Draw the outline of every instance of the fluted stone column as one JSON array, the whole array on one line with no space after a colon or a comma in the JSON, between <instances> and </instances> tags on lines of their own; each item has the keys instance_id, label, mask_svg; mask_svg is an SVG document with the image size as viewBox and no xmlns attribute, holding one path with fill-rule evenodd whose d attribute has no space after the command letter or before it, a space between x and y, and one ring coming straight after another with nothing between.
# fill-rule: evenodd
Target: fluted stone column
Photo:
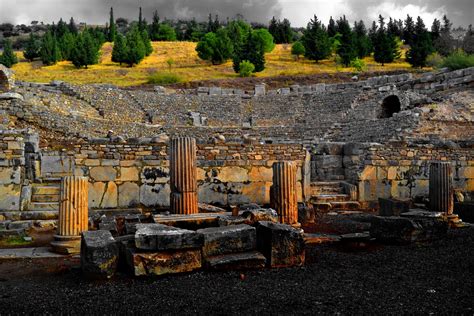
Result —
<instances>
[{"instance_id":1,"label":"fluted stone column","mask_svg":"<svg viewBox=\"0 0 474 316\"><path fill-rule=\"evenodd\" d=\"M283 161L285 162L275 162L273 165L273 183L271 191L272 206L276 209L281 223L292 225L298 225L298 214L297 195L296 166L294 162Z\"/></svg>"},{"instance_id":2,"label":"fluted stone column","mask_svg":"<svg viewBox=\"0 0 474 316\"><path fill-rule=\"evenodd\" d=\"M451 164L448 162L431 162L429 170L429 190L430 210L434 212L442 212L448 214L448 215L453 213L454 199L453 179Z\"/></svg>"},{"instance_id":3,"label":"fluted stone column","mask_svg":"<svg viewBox=\"0 0 474 316\"><path fill-rule=\"evenodd\" d=\"M54 251L67 254L76 253L80 253L80 234L84 231L88 231L88 177L67 176L62 178L61 184L59 209L58 232L54 237L54 240L51 244Z\"/></svg>"},{"instance_id":4,"label":"fluted stone column","mask_svg":"<svg viewBox=\"0 0 474 316\"><path fill-rule=\"evenodd\" d=\"M188 137L178 137L172 139L170 143L170 184L171 188L170 201L171 213L178 214L193 214L198 213L197 186L196 152L196 142L194 138Z\"/></svg>"}]
</instances>

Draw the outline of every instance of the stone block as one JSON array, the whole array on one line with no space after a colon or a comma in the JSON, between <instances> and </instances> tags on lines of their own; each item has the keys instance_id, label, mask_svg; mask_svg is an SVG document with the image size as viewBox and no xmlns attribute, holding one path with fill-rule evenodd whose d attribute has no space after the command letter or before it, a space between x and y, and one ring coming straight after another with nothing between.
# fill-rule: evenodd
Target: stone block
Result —
<instances>
[{"instance_id":1,"label":"stone block","mask_svg":"<svg viewBox=\"0 0 474 316\"><path fill-rule=\"evenodd\" d=\"M336 155L316 155L315 157L314 155L314 160L316 163L316 167L319 168L338 168L342 167L343 163L342 156Z\"/></svg>"},{"instance_id":2,"label":"stone block","mask_svg":"<svg viewBox=\"0 0 474 316\"><path fill-rule=\"evenodd\" d=\"M305 245L303 237L303 231L288 225L278 223L274 223L266 221L261 221L257 226L257 249L266 257L266 265L273 268L278 267L283 267L300 266L304 264L305 258Z\"/></svg>"},{"instance_id":3,"label":"stone block","mask_svg":"<svg viewBox=\"0 0 474 316\"><path fill-rule=\"evenodd\" d=\"M248 170L244 168L230 166L232 167L224 167L222 168L216 178L222 182L244 182L249 181L249 177Z\"/></svg>"},{"instance_id":4,"label":"stone block","mask_svg":"<svg viewBox=\"0 0 474 316\"><path fill-rule=\"evenodd\" d=\"M379 198L379 215L382 216L398 216L402 213L408 212L410 208L411 204L411 200L402 200L387 198Z\"/></svg>"},{"instance_id":5,"label":"stone block","mask_svg":"<svg viewBox=\"0 0 474 316\"><path fill-rule=\"evenodd\" d=\"M189 230L158 224L139 224L136 226L135 239L136 247L141 250L151 251L174 250L194 248L201 248L205 239L201 233Z\"/></svg>"},{"instance_id":6,"label":"stone block","mask_svg":"<svg viewBox=\"0 0 474 316\"><path fill-rule=\"evenodd\" d=\"M94 167L90 169L90 178L95 181L112 181L116 180L117 176L117 171L111 166L103 166L99 167Z\"/></svg>"},{"instance_id":7,"label":"stone block","mask_svg":"<svg viewBox=\"0 0 474 316\"><path fill-rule=\"evenodd\" d=\"M116 208L118 201L118 194L117 185L113 182L95 182L93 183L89 183L89 190L88 194L89 198L89 208Z\"/></svg>"},{"instance_id":8,"label":"stone block","mask_svg":"<svg viewBox=\"0 0 474 316\"><path fill-rule=\"evenodd\" d=\"M118 180L123 181L138 181L139 179L139 172L137 168L135 167L123 167L121 168L120 169L120 175L118 179Z\"/></svg>"},{"instance_id":9,"label":"stone block","mask_svg":"<svg viewBox=\"0 0 474 316\"><path fill-rule=\"evenodd\" d=\"M142 171L140 177L143 183L151 184L164 183L168 183L170 174L169 173L169 168L165 167L151 167L147 166L142 169Z\"/></svg>"},{"instance_id":10,"label":"stone block","mask_svg":"<svg viewBox=\"0 0 474 316\"><path fill-rule=\"evenodd\" d=\"M205 267L211 270L222 270L220 271L238 270L261 269L265 267L266 258L260 253L256 251L251 251L253 252L236 253L213 256L206 259Z\"/></svg>"},{"instance_id":11,"label":"stone block","mask_svg":"<svg viewBox=\"0 0 474 316\"><path fill-rule=\"evenodd\" d=\"M41 161L41 175L45 176L59 174L59 175L72 174L75 168L75 162L72 157L62 156L42 156Z\"/></svg>"},{"instance_id":12,"label":"stone block","mask_svg":"<svg viewBox=\"0 0 474 316\"><path fill-rule=\"evenodd\" d=\"M259 96L267 94L266 93L266 88L265 84L259 84L255 85L255 96Z\"/></svg>"},{"instance_id":13,"label":"stone block","mask_svg":"<svg viewBox=\"0 0 474 316\"><path fill-rule=\"evenodd\" d=\"M148 184L144 184L140 186L140 203L146 206L165 207L169 207L170 203L170 188L169 184L158 184L152 185Z\"/></svg>"},{"instance_id":14,"label":"stone block","mask_svg":"<svg viewBox=\"0 0 474 316\"><path fill-rule=\"evenodd\" d=\"M110 278L115 274L118 262L119 252L117 244L109 231L103 230L99 230L97 231L86 231L82 233L81 242L81 268L83 272L87 277L96 278Z\"/></svg>"},{"instance_id":15,"label":"stone block","mask_svg":"<svg viewBox=\"0 0 474 316\"><path fill-rule=\"evenodd\" d=\"M219 87L210 87L209 90L209 95L221 95L222 93L222 89Z\"/></svg>"},{"instance_id":16,"label":"stone block","mask_svg":"<svg viewBox=\"0 0 474 316\"><path fill-rule=\"evenodd\" d=\"M118 206L127 208L128 207L134 207L138 205L140 200L139 188L138 184L131 182L127 182L120 185L119 184L118 191L119 189L118 198Z\"/></svg>"},{"instance_id":17,"label":"stone block","mask_svg":"<svg viewBox=\"0 0 474 316\"><path fill-rule=\"evenodd\" d=\"M0 210L5 211L20 211L20 203L21 189L21 185L11 184L7 185L0 185Z\"/></svg>"},{"instance_id":18,"label":"stone block","mask_svg":"<svg viewBox=\"0 0 474 316\"><path fill-rule=\"evenodd\" d=\"M135 276L156 275L172 274L176 273L189 272L201 268L202 265L201 260L201 251L198 249L179 250L158 252L151 252L141 253L136 251L138 250L131 248L125 248L126 258L126 264Z\"/></svg>"},{"instance_id":19,"label":"stone block","mask_svg":"<svg viewBox=\"0 0 474 316\"><path fill-rule=\"evenodd\" d=\"M0 167L0 185L9 184L20 184L21 182L21 168L17 166L18 167Z\"/></svg>"},{"instance_id":20,"label":"stone block","mask_svg":"<svg viewBox=\"0 0 474 316\"><path fill-rule=\"evenodd\" d=\"M254 250L256 247L256 228L243 224L241 225L235 225L219 227L212 227L198 230L197 232L204 236L204 244L202 250L203 258L219 255L240 252L244 252Z\"/></svg>"}]
</instances>

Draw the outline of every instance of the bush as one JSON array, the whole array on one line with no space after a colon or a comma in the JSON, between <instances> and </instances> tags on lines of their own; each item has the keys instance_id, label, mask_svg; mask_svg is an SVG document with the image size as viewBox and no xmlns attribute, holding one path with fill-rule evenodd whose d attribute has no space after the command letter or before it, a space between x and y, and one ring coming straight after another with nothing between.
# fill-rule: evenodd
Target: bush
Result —
<instances>
[{"instance_id":1,"label":"bush","mask_svg":"<svg viewBox=\"0 0 474 316\"><path fill-rule=\"evenodd\" d=\"M299 59L299 56L305 54L305 48L303 44L299 41L296 41L292 46L291 53L296 56L297 59Z\"/></svg>"},{"instance_id":2,"label":"bush","mask_svg":"<svg viewBox=\"0 0 474 316\"><path fill-rule=\"evenodd\" d=\"M441 62L441 67L446 67L450 69L450 70L454 70L466 68L474 66L474 55L469 55L464 52L459 50L452 53L446 57L444 59L442 63Z\"/></svg>"},{"instance_id":3,"label":"bush","mask_svg":"<svg viewBox=\"0 0 474 316\"><path fill-rule=\"evenodd\" d=\"M239 76L242 77L248 77L254 72L255 68L254 64L253 64L247 60L243 61L242 61L239 66Z\"/></svg>"},{"instance_id":4,"label":"bush","mask_svg":"<svg viewBox=\"0 0 474 316\"><path fill-rule=\"evenodd\" d=\"M162 73L156 72L158 73L153 74L148 77L148 83L151 84L164 85L178 83L182 81L182 79L179 75L171 73Z\"/></svg>"},{"instance_id":5,"label":"bush","mask_svg":"<svg viewBox=\"0 0 474 316\"><path fill-rule=\"evenodd\" d=\"M357 72L360 72L365 71L366 67L366 65L364 61L358 58L356 58L350 62L350 67L354 68Z\"/></svg>"},{"instance_id":6,"label":"bush","mask_svg":"<svg viewBox=\"0 0 474 316\"><path fill-rule=\"evenodd\" d=\"M433 68L439 68L443 61L443 57L439 54L440 53L434 52L427 57L426 61L426 65Z\"/></svg>"}]
</instances>

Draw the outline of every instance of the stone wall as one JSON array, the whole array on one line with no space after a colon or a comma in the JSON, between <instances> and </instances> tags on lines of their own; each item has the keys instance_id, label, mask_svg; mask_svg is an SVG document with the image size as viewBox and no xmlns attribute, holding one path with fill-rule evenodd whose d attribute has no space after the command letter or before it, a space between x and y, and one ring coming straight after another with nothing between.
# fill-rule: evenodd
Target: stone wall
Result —
<instances>
[{"instance_id":1,"label":"stone wall","mask_svg":"<svg viewBox=\"0 0 474 316\"><path fill-rule=\"evenodd\" d=\"M474 149L470 146L463 149L449 142L441 146L432 144L415 144L397 143L384 145L378 144L358 144L354 143L345 145L343 161L346 179L359 186L359 201L377 201L378 197L411 198L428 195L429 165L430 161L450 161L453 167L455 189L466 192L474 192Z\"/></svg>"},{"instance_id":2,"label":"stone wall","mask_svg":"<svg viewBox=\"0 0 474 316\"><path fill-rule=\"evenodd\" d=\"M22 132L8 131L0 131L0 210L11 211L20 211L20 200L25 163L24 153L25 147L24 138Z\"/></svg>"},{"instance_id":3,"label":"stone wall","mask_svg":"<svg viewBox=\"0 0 474 316\"><path fill-rule=\"evenodd\" d=\"M2 93L10 91L13 87L15 82L14 77L13 71L1 64L0 65L0 93Z\"/></svg>"},{"instance_id":4,"label":"stone wall","mask_svg":"<svg viewBox=\"0 0 474 316\"><path fill-rule=\"evenodd\" d=\"M139 206L165 208L169 206L169 163L166 143L156 144L140 142L124 144L112 144L105 139L97 139L88 144L75 145L73 149L61 152L53 151L42 151L42 177L55 177L71 174L88 176L90 180L89 201L91 208L125 208ZM226 144L198 144L198 193L200 202L224 205L250 203L269 204L269 189L272 182L272 165L274 161L283 160L297 161L298 166L298 196L300 201L304 199L303 186L309 186L309 156L302 145L248 145L224 143Z\"/></svg>"}]
</instances>

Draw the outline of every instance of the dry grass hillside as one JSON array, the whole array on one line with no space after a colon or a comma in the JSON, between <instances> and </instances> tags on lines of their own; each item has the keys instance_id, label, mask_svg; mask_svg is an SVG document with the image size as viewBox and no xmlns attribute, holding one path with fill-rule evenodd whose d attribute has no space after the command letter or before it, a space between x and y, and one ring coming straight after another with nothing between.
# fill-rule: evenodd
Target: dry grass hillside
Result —
<instances>
[{"instance_id":1,"label":"dry grass hillside","mask_svg":"<svg viewBox=\"0 0 474 316\"><path fill-rule=\"evenodd\" d=\"M146 83L150 75L158 72L175 74L184 82L220 79L230 79L238 76L233 72L231 62L222 65L214 66L207 62L199 59L195 50L196 43L190 42L153 42L154 52L137 66L132 68L112 62L111 59L112 43L104 44L99 64L91 66L87 69L76 69L71 62L64 61L52 66L42 66L41 61L28 62L22 58L22 53L18 53L21 61L13 67L16 74L17 79L26 81L39 82L49 82L53 80L60 80L78 84L93 83L108 83L120 86L127 86L138 85ZM266 55L266 69L255 76L260 77L291 76L343 72L354 72L353 68L343 68L335 63L333 59L324 60L317 63L302 59L296 60L291 54L291 45L276 45L274 51ZM375 62L372 57L364 59L367 65L367 72L378 71L407 70L411 67L403 58L391 64L387 64L383 67ZM170 69L167 60L172 60L173 64Z\"/></svg>"}]
</instances>

